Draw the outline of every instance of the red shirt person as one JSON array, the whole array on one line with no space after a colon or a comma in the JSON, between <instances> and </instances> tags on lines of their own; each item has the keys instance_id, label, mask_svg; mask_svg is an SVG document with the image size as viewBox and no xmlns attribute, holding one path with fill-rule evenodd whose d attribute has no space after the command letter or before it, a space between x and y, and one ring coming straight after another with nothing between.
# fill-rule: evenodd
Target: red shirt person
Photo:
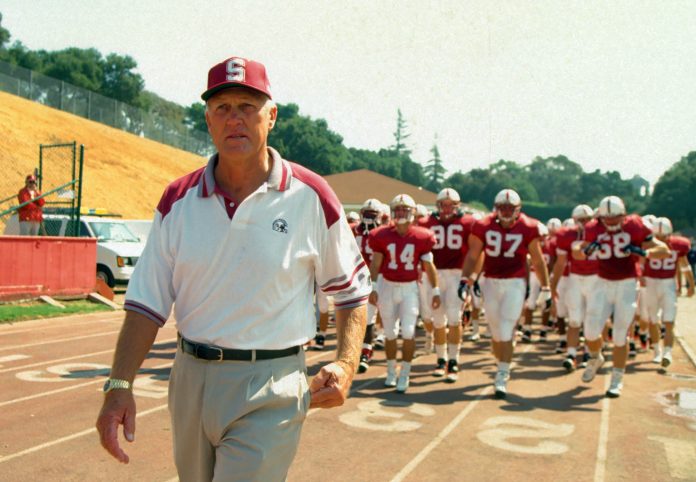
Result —
<instances>
[{"instance_id":1,"label":"red shirt person","mask_svg":"<svg viewBox=\"0 0 696 482\"><path fill-rule=\"evenodd\" d=\"M32 175L27 175L25 182L25 187L20 190L18 194L18 200L20 204L30 202L18 209L20 228L20 234L35 236L39 234L39 230L43 217L42 207L44 206L45 202L44 198L40 197L42 193L37 189L36 182L36 176Z\"/></svg>"},{"instance_id":2,"label":"red shirt person","mask_svg":"<svg viewBox=\"0 0 696 482\"><path fill-rule=\"evenodd\" d=\"M521 200L519 194L510 189L504 189L495 196L493 213L474 223L469 240L469 251L464 263L460 288L461 297L465 297L469 285L473 284L472 274L480 256L484 256L483 269L485 280L481 285L484 303L492 335L492 346L494 355L498 363L498 370L495 381L495 398L506 398L513 347L512 339L517 321L522 311L525 296L527 265L527 253L530 257L541 285L540 298L548 305L551 300L548 272L542 253L540 240L539 221L521 214Z\"/></svg>"},{"instance_id":3,"label":"red shirt person","mask_svg":"<svg viewBox=\"0 0 696 482\"><path fill-rule=\"evenodd\" d=\"M614 367L610 387L605 394L612 399L620 396L623 386L623 376L628 351L626 345L627 334L634 317L637 297L638 257L650 258L663 258L669 255L667 247L664 243L654 238L651 229L645 225L638 215L627 215L623 201L616 196L607 196L600 201L598 212L599 219L585 225L585 241L573 244L573 256L577 259L584 259L588 256L596 256L598 263L599 280L591 297L591 303L588 309L585 335L591 358L582 377L583 382L591 382L605 360L600 352L602 344L601 332L608 317L613 316L613 334L614 350L612 359Z\"/></svg>"}]
</instances>

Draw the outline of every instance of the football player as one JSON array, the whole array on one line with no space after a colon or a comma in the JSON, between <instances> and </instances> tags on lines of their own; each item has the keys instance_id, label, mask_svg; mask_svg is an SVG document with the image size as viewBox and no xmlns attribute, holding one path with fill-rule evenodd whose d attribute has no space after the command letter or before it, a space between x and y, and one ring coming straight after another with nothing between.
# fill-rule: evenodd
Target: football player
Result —
<instances>
[{"instance_id":1,"label":"football player","mask_svg":"<svg viewBox=\"0 0 696 482\"><path fill-rule=\"evenodd\" d=\"M617 398L622 393L624 372L627 359L627 335L635 314L637 293L637 256L649 259L657 259L669 256L669 250L663 242L655 239L652 232L637 215L627 215L623 201L618 196L607 196L601 200L598 209L599 220L595 220L585 225L585 239L574 243L572 247L572 256L581 260L593 255L598 259L599 279L591 296L591 301L587 308L588 323L583 327L590 358L582 376L584 382L591 382L604 362L601 352L602 344L602 333L606 320L613 314L612 338L614 343L613 354L613 367L610 386L606 393L606 397Z\"/></svg>"},{"instance_id":2,"label":"football player","mask_svg":"<svg viewBox=\"0 0 696 482\"><path fill-rule=\"evenodd\" d=\"M534 266L530 265L529 270L528 287L529 287L524 309L524 328L522 336L522 341L526 343L532 342L533 333L532 328L533 318L533 314L537 306L537 301L540 291L541 286L538 278L535 273ZM551 236L549 226L553 229L554 235L558 228L554 222L558 218L551 218L547 225L539 224L540 240L542 248L542 253L548 271L550 269L555 258L555 237ZM544 310L542 313L542 327L539 333L540 341L545 341L550 317L550 310Z\"/></svg>"},{"instance_id":3,"label":"football player","mask_svg":"<svg viewBox=\"0 0 696 482\"><path fill-rule=\"evenodd\" d=\"M665 259L650 259L644 264L645 290L645 303L650 324L650 337L655 356L653 362L661 364L662 369L667 369L672 361L672 350L674 339L674 328L677 306L677 285L676 280L677 270L684 275L688 284L687 296L692 297L694 293L694 276L686 257L691 247L691 243L687 238L673 234L671 221L665 217L657 217L652 224L652 230L656 238L667 244L670 254ZM660 346L660 320L665 325L664 354ZM661 310L661 320L657 313Z\"/></svg>"},{"instance_id":4,"label":"football player","mask_svg":"<svg viewBox=\"0 0 696 482\"><path fill-rule=\"evenodd\" d=\"M387 361L387 375L384 384L388 387L395 387L398 392L404 393L409 386L411 362L415 351L415 330L419 307L418 280L419 276L418 265L427 273L432 289L432 308L437 309L440 304L440 293L437 274L433 261L432 248L435 244L435 237L431 231L414 225L416 204L410 196L401 193L391 201L392 224L371 232L369 238L369 244L373 252L370 268L373 289L368 302L379 306L385 333L385 350ZM397 379L396 369L397 339L399 328L396 320L400 320L403 341L401 369ZM384 277L381 286L377 286L377 278L380 271Z\"/></svg>"},{"instance_id":5,"label":"football player","mask_svg":"<svg viewBox=\"0 0 696 482\"><path fill-rule=\"evenodd\" d=\"M475 222L468 240L469 250L464 262L459 292L461 298L465 299L474 282L471 277L478 259L485 255L482 268L486 278L480 285L488 323L492 336L492 349L498 365L494 386L496 398L506 398L507 388L513 351L513 338L517 321L522 311L526 292L527 253L530 257L541 285L539 300L547 310L551 305L551 297L548 272L542 254L539 230L539 222L521 213L521 200L519 194L510 189L504 189L495 196L493 212L481 220Z\"/></svg>"},{"instance_id":6,"label":"football player","mask_svg":"<svg viewBox=\"0 0 696 482\"><path fill-rule=\"evenodd\" d=\"M368 241L370 232L375 228L379 227L382 219L380 211L382 208L382 204L378 199L370 198L365 201L360 210L360 223L353 228L353 233L355 237L366 265L370 266L372 255L372 250L369 245ZM377 315L377 306L368 302L367 309L367 322L363 345L358 368L358 373L362 373L366 372L373 355L373 344L375 323ZM381 283L381 275L378 275L377 284Z\"/></svg>"},{"instance_id":7,"label":"football player","mask_svg":"<svg viewBox=\"0 0 696 482\"><path fill-rule=\"evenodd\" d=\"M584 239L585 225L593 219L593 209L584 203L573 208L572 215L575 225L561 230L557 234L556 263L554 267L551 283L554 300L557 300L557 308L561 303L562 299L567 306L568 320L567 332L566 357L563 362L563 367L570 373L577 368L577 353L580 336L580 328L587 323L587 307L593 294L598 277L598 265L595 252L585 260L576 259L571 256L573 243L580 242ZM557 311L558 324L565 323ZM568 272L567 277L563 274Z\"/></svg>"},{"instance_id":8,"label":"football player","mask_svg":"<svg viewBox=\"0 0 696 482\"><path fill-rule=\"evenodd\" d=\"M436 243L432 251L442 294L442 303L439 309L435 311L433 319L435 348L437 359L437 365L433 374L439 377L446 375L445 381L451 383L457 381L459 369L458 363L462 337L461 317L462 313L462 301L457 294L463 263L468 247L468 238L474 219L471 215L464 215L460 210L460 196L453 188L444 188L438 194L436 200L437 210L420 225L431 230L435 235Z\"/></svg>"}]
</instances>

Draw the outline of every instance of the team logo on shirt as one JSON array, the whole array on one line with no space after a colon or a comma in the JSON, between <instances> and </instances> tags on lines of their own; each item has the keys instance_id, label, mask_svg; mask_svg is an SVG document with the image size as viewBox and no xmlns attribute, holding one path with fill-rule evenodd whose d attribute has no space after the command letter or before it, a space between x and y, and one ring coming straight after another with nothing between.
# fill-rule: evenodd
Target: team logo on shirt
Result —
<instances>
[{"instance_id":1,"label":"team logo on shirt","mask_svg":"<svg viewBox=\"0 0 696 482\"><path fill-rule=\"evenodd\" d=\"M278 232L287 234L288 232L288 226L287 222L283 219L279 218L274 221L272 225L272 229Z\"/></svg>"}]
</instances>

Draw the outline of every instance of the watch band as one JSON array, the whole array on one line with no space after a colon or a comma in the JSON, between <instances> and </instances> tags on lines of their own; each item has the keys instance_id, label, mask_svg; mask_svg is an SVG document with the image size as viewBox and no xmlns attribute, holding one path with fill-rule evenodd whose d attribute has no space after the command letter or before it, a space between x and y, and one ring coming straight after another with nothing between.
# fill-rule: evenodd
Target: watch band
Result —
<instances>
[{"instance_id":1,"label":"watch band","mask_svg":"<svg viewBox=\"0 0 696 482\"><path fill-rule=\"evenodd\" d=\"M118 379L113 379L109 378L105 383L103 391L107 393L115 389L131 389L131 383L126 380Z\"/></svg>"}]
</instances>

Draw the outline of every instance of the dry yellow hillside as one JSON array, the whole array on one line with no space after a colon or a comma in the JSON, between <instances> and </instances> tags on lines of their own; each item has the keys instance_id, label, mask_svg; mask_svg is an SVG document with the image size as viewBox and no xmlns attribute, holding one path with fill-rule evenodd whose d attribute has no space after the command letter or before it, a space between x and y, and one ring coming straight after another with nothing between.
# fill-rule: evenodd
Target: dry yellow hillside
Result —
<instances>
[{"instance_id":1,"label":"dry yellow hillside","mask_svg":"<svg viewBox=\"0 0 696 482\"><path fill-rule=\"evenodd\" d=\"M102 208L120 214L125 218L150 219L164 188L171 181L203 165L207 161L203 157L146 139L55 109L5 93L0 91L0 199L17 192L24 184L24 177L39 165L39 144L76 142L85 146L85 155L83 185L83 206Z\"/></svg>"}]
</instances>

